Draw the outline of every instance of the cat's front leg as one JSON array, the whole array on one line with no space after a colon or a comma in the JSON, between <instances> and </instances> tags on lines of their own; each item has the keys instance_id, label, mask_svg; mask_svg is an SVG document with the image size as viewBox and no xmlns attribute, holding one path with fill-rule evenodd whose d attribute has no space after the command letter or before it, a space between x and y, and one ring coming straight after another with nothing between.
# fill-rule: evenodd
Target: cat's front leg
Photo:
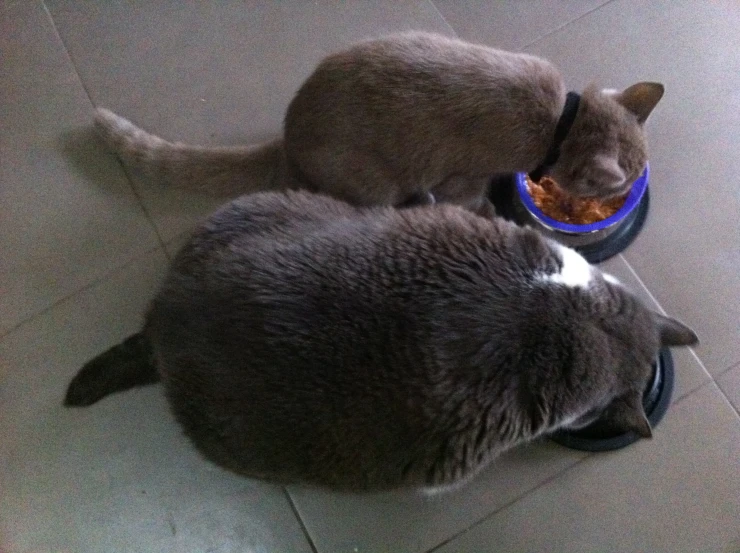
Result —
<instances>
[{"instance_id":1,"label":"cat's front leg","mask_svg":"<svg viewBox=\"0 0 740 553\"><path fill-rule=\"evenodd\" d=\"M491 219L497 216L496 208L493 204L486 196L480 198L479 205L471 210L477 214L485 218Z\"/></svg>"},{"instance_id":2,"label":"cat's front leg","mask_svg":"<svg viewBox=\"0 0 740 553\"><path fill-rule=\"evenodd\" d=\"M486 195L489 187L490 176L480 177L482 176L470 177L457 175L448 178L443 182L434 188L433 192L438 202L445 202L460 205L477 214L487 218L491 218L496 216L496 212L495 208Z\"/></svg>"}]
</instances>

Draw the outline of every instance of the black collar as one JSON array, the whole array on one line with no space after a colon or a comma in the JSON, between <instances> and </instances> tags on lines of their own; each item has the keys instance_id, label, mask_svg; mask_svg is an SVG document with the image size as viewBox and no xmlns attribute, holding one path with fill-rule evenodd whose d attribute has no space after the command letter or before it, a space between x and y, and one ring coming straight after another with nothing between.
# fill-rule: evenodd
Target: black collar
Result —
<instances>
[{"instance_id":1,"label":"black collar","mask_svg":"<svg viewBox=\"0 0 740 553\"><path fill-rule=\"evenodd\" d=\"M530 178L533 182L538 182L548 168L554 165L559 158L561 145L567 136L574 122L580 103L580 94L571 91L567 93L564 107L556 126L553 141L542 163L528 174Z\"/></svg>"}]
</instances>

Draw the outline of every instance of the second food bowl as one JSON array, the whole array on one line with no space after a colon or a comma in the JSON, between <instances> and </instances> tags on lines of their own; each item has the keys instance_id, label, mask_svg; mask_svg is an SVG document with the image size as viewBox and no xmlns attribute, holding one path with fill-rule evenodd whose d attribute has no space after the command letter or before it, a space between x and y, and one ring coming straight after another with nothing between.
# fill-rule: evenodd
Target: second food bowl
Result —
<instances>
[{"instance_id":1,"label":"second food bowl","mask_svg":"<svg viewBox=\"0 0 740 553\"><path fill-rule=\"evenodd\" d=\"M596 452L601 451L608 451L623 448L639 440L639 436L635 432L620 433L612 429L608 421L597 421L583 429L572 431L560 431L552 435L551 439L559 444L573 449ZM654 364L653 376L648 385L643 395L643 407L650 423L653 428L661 421L667 410L671 400L674 384L674 366L672 357L669 349L664 348L660 352Z\"/></svg>"},{"instance_id":2,"label":"second food bowl","mask_svg":"<svg viewBox=\"0 0 740 553\"><path fill-rule=\"evenodd\" d=\"M572 247L578 251L591 263L599 263L621 252L630 245L642 228L646 219L649 207L649 165L633 184L622 207L612 215L600 221L587 224L574 224L561 222L547 215L538 207L530 194L525 173L519 173L506 177L500 177L492 184L489 197L494 204L498 214L519 224L530 226L563 244Z\"/></svg>"}]
</instances>

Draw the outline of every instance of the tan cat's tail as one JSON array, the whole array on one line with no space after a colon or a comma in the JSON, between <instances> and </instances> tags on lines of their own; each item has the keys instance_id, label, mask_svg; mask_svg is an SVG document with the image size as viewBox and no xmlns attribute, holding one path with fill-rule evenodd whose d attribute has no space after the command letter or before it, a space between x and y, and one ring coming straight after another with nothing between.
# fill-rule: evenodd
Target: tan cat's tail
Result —
<instances>
[{"instance_id":1,"label":"tan cat's tail","mask_svg":"<svg viewBox=\"0 0 740 553\"><path fill-rule=\"evenodd\" d=\"M129 121L104 108L97 108L95 115L95 126L109 148L119 156L126 166L160 183L171 187L220 195L236 196L246 193L285 187L285 182L277 183L276 174L283 171L284 158L282 138L266 143L243 147L200 147L168 142L137 127Z\"/></svg>"}]
</instances>

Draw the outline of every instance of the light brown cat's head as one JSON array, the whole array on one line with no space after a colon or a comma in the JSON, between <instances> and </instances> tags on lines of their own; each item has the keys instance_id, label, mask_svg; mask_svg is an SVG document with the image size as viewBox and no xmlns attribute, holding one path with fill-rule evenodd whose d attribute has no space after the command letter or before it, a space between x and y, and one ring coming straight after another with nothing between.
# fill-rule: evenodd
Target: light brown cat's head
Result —
<instances>
[{"instance_id":1,"label":"light brown cat's head","mask_svg":"<svg viewBox=\"0 0 740 553\"><path fill-rule=\"evenodd\" d=\"M562 144L560 158L548 173L566 190L575 195L607 198L624 193L641 174L647 164L647 148L643 125L663 95L665 89L661 83L640 82L622 91L600 90L592 84L583 92L578 112L570 132Z\"/></svg>"}]
</instances>

